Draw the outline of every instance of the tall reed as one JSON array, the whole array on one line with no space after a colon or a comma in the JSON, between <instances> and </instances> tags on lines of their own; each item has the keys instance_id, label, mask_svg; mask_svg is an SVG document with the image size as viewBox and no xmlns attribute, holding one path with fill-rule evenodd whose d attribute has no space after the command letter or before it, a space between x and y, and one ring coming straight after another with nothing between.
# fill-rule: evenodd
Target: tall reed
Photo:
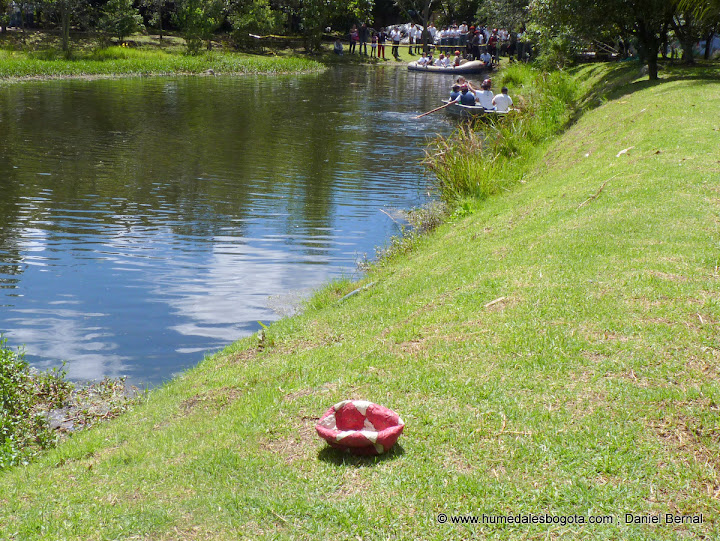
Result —
<instances>
[{"instance_id":1,"label":"tall reed","mask_svg":"<svg viewBox=\"0 0 720 541\"><path fill-rule=\"evenodd\" d=\"M525 64L514 64L504 69L495 88L507 86L518 110L504 117L489 122L483 119L470 123L463 123L451 137L439 137L426 151L425 165L435 172L437 187L443 200L452 205L468 197L480 200L506 189L522 178L533 155L549 138L563 130L570 120L579 97L579 89L570 76L562 72L543 72Z\"/></svg>"}]
</instances>

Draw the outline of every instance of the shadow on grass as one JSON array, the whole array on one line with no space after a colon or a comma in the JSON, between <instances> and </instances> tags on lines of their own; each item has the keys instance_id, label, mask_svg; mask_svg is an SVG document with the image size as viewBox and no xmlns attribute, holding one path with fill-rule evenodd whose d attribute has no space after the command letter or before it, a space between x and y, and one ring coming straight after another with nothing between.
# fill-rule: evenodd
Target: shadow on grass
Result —
<instances>
[{"instance_id":1,"label":"shadow on grass","mask_svg":"<svg viewBox=\"0 0 720 541\"><path fill-rule=\"evenodd\" d=\"M396 459L404 455L405 451L401 444L395 444L388 452L377 456L359 456L327 446L322 449L318 454L318 459L324 462L338 466L367 467L371 467L381 463Z\"/></svg>"},{"instance_id":2,"label":"shadow on grass","mask_svg":"<svg viewBox=\"0 0 720 541\"><path fill-rule=\"evenodd\" d=\"M642 66L638 62L633 61L610 73L595 85L588 97L588 103L597 100L614 100L645 89L677 81L692 81L698 84L717 84L720 80L720 65L715 62L702 62L692 65L669 63L660 63L659 79L650 81L642 70Z\"/></svg>"}]
</instances>

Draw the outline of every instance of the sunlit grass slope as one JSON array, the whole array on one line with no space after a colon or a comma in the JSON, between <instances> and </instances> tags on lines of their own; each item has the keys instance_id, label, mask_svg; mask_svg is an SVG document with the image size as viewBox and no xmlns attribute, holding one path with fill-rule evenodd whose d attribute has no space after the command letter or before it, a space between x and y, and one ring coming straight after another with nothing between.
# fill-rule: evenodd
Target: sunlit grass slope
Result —
<instances>
[{"instance_id":1,"label":"sunlit grass slope","mask_svg":"<svg viewBox=\"0 0 720 541\"><path fill-rule=\"evenodd\" d=\"M696 71L655 84L633 83L586 115L550 146L544 158L508 193L486 199L473 214L445 225L418 243L414 252L378 265L365 280L375 285L341 302L340 298L359 284L337 283L316 296L305 314L273 325L261 342L257 336L238 343L159 390L129 416L76 437L34 464L0 476L0 538L39 539L653 539L720 538L720 262L718 226L720 219L720 85L711 71ZM378 460L349 458L327 449L314 433L313 424L326 408L345 397L373 400L400 412L408 426L393 453ZM546 515L556 517L611 517L606 524L439 525L439 513L449 516ZM664 524L666 514L703 516L703 524ZM660 525L625 524L625 514L660 516Z\"/></svg>"}]
</instances>

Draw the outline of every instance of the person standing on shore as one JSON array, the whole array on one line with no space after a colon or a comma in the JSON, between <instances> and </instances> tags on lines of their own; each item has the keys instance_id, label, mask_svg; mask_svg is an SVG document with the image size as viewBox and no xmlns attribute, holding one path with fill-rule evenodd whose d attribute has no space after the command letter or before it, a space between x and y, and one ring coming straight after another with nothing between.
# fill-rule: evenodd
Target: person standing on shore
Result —
<instances>
[{"instance_id":1,"label":"person standing on shore","mask_svg":"<svg viewBox=\"0 0 720 541\"><path fill-rule=\"evenodd\" d=\"M358 54L364 54L366 57L368 54L367 50L368 30L367 23L363 23L360 28L359 33L359 47ZM364 48L364 53L363 51Z\"/></svg>"},{"instance_id":2,"label":"person standing on shore","mask_svg":"<svg viewBox=\"0 0 720 541\"><path fill-rule=\"evenodd\" d=\"M378 58L382 57L385 61L385 44L387 39L387 35L384 28L381 28L380 32L379 32L377 37L378 49Z\"/></svg>"},{"instance_id":3,"label":"person standing on shore","mask_svg":"<svg viewBox=\"0 0 720 541\"><path fill-rule=\"evenodd\" d=\"M399 60L399 47L401 39L401 33L398 27L396 25L391 32L390 35L393 44L391 53L396 58L394 59Z\"/></svg>"},{"instance_id":4,"label":"person standing on shore","mask_svg":"<svg viewBox=\"0 0 720 541\"><path fill-rule=\"evenodd\" d=\"M353 54L355 50L358 39L358 33L357 29L354 25L351 29L349 36L349 54Z\"/></svg>"}]
</instances>

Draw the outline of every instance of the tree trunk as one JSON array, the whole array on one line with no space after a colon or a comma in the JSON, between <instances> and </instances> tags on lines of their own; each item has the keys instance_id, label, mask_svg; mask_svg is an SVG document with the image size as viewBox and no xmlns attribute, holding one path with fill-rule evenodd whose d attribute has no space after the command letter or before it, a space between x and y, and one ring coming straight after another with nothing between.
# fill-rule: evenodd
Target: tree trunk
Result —
<instances>
[{"instance_id":1,"label":"tree trunk","mask_svg":"<svg viewBox=\"0 0 720 541\"><path fill-rule=\"evenodd\" d=\"M69 54L69 50L70 18L70 7L66 2L62 2L61 7L61 21L62 43L62 51Z\"/></svg>"},{"instance_id":2,"label":"tree trunk","mask_svg":"<svg viewBox=\"0 0 720 541\"><path fill-rule=\"evenodd\" d=\"M423 7L422 16L423 30L422 34L423 42L423 51L427 53L428 49L427 41L429 36L429 32L427 29L428 24L430 20L430 11L432 0L427 0Z\"/></svg>"},{"instance_id":3,"label":"tree trunk","mask_svg":"<svg viewBox=\"0 0 720 541\"><path fill-rule=\"evenodd\" d=\"M157 8L158 18L159 36L159 40L162 41L163 37L163 33L162 12L163 0L158 0Z\"/></svg>"},{"instance_id":4,"label":"tree trunk","mask_svg":"<svg viewBox=\"0 0 720 541\"><path fill-rule=\"evenodd\" d=\"M648 56L647 62L648 68L648 76L649 80L658 80L658 69L657 52L656 54L652 54Z\"/></svg>"},{"instance_id":5,"label":"tree trunk","mask_svg":"<svg viewBox=\"0 0 720 541\"><path fill-rule=\"evenodd\" d=\"M638 20L636 26L636 36L638 40L639 55L641 60L647 63L649 80L658 80L658 49L660 45L660 37L649 24L646 24L644 20Z\"/></svg>"}]
</instances>

